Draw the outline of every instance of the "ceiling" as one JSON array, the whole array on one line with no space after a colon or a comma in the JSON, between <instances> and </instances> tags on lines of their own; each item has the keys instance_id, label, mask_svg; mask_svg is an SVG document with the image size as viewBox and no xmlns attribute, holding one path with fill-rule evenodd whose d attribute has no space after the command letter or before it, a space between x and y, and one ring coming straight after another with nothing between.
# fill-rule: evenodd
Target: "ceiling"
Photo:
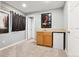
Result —
<instances>
[{"instance_id":1,"label":"ceiling","mask_svg":"<svg viewBox=\"0 0 79 59\"><path fill-rule=\"evenodd\" d=\"M53 9L60 8L64 6L64 1L48 1L50 2L42 1L5 1L5 3L9 4L9 5L14 7L18 9L24 13L28 13L26 14L31 13L42 11ZM25 2L26 6L25 8L23 7L22 7L23 2L24 4Z\"/></svg>"}]
</instances>

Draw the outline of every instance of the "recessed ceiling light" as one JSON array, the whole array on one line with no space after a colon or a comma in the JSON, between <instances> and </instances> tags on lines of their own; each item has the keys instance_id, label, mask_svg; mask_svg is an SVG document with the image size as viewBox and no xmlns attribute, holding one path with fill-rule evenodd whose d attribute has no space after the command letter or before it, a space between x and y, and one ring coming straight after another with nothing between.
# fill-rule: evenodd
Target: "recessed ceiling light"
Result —
<instances>
[{"instance_id":1,"label":"recessed ceiling light","mask_svg":"<svg viewBox=\"0 0 79 59\"><path fill-rule=\"evenodd\" d=\"M24 3L23 2L22 7L26 7L26 4Z\"/></svg>"},{"instance_id":2,"label":"recessed ceiling light","mask_svg":"<svg viewBox=\"0 0 79 59\"><path fill-rule=\"evenodd\" d=\"M45 3L49 3L51 1L45 1Z\"/></svg>"}]
</instances>

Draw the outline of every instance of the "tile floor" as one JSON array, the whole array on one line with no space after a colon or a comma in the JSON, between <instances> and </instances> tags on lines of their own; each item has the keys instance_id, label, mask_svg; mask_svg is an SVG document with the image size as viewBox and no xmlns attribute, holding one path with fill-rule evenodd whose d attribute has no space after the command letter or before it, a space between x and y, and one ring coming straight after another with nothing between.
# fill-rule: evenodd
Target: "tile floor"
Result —
<instances>
[{"instance_id":1,"label":"tile floor","mask_svg":"<svg viewBox=\"0 0 79 59\"><path fill-rule=\"evenodd\" d=\"M30 40L26 40L20 43L5 49L1 50L0 53L0 57L67 57L67 56L64 50L55 49L41 46L37 46L34 42L35 41Z\"/></svg>"}]
</instances>

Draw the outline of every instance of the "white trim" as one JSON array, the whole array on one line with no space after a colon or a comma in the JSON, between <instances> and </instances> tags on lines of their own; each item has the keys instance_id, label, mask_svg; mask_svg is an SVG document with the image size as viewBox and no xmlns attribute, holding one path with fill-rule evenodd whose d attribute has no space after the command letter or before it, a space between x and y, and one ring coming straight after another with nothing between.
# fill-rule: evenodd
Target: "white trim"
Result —
<instances>
[{"instance_id":1,"label":"white trim","mask_svg":"<svg viewBox=\"0 0 79 59\"><path fill-rule=\"evenodd\" d=\"M24 41L26 40L20 40L22 41L17 41L19 42L14 43L2 48L0 48L0 51L8 48L14 46L23 42Z\"/></svg>"},{"instance_id":2,"label":"white trim","mask_svg":"<svg viewBox=\"0 0 79 59\"><path fill-rule=\"evenodd\" d=\"M67 55L68 58L68 55L69 57L68 52L65 48L65 51Z\"/></svg>"}]
</instances>

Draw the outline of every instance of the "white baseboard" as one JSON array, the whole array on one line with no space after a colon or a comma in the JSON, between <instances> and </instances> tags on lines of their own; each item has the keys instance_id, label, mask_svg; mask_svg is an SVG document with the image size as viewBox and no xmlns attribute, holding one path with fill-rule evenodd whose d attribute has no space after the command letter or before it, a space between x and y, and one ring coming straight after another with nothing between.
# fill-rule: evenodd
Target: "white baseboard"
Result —
<instances>
[{"instance_id":1,"label":"white baseboard","mask_svg":"<svg viewBox=\"0 0 79 59\"><path fill-rule=\"evenodd\" d=\"M0 48L0 51L8 48L14 46L23 42L24 41L26 40L20 40L22 41L17 41L19 42L14 43L2 48Z\"/></svg>"}]
</instances>

